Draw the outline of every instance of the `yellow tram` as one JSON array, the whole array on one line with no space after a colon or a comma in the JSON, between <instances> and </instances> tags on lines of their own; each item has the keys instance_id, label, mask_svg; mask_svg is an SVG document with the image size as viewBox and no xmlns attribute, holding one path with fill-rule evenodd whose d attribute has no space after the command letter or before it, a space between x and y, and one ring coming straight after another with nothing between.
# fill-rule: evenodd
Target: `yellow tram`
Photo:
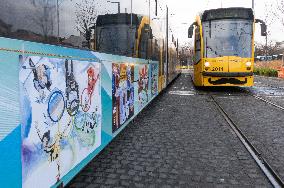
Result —
<instances>
[{"instance_id":1,"label":"yellow tram","mask_svg":"<svg viewBox=\"0 0 284 188\"><path fill-rule=\"evenodd\" d=\"M180 67L178 59L178 41L174 39L174 35L169 29L166 14L168 13L161 14L152 19L147 16L135 14L121 13L117 14L111 14L99 15L96 22L95 39L95 50L99 52L138 58L149 60L158 61L159 63L158 80L159 78L158 90L161 91L180 73Z\"/></svg>"},{"instance_id":2,"label":"yellow tram","mask_svg":"<svg viewBox=\"0 0 284 188\"><path fill-rule=\"evenodd\" d=\"M255 23L261 23L261 35L266 36L266 24L261 20L254 18L253 10L249 8L221 8L219 9L206 10L200 15L196 17L196 21L189 27L188 36L191 39L194 33L194 71L193 80L195 86L253 86L254 46Z\"/></svg>"}]
</instances>

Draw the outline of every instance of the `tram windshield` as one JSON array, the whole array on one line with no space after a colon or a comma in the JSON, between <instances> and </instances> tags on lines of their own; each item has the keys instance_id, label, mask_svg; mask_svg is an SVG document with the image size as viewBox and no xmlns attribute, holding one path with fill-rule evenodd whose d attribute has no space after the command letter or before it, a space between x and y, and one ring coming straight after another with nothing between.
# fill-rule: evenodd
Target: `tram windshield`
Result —
<instances>
[{"instance_id":1,"label":"tram windshield","mask_svg":"<svg viewBox=\"0 0 284 188\"><path fill-rule=\"evenodd\" d=\"M225 56L236 56L246 58L250 58L252 55L252 43L253 25L252 21L246 20L231 20L221 20L207 21L203 23L203 34L205 50L204 52L205 57L210 58L220 57Z\"/></svg>"}]
</instances>

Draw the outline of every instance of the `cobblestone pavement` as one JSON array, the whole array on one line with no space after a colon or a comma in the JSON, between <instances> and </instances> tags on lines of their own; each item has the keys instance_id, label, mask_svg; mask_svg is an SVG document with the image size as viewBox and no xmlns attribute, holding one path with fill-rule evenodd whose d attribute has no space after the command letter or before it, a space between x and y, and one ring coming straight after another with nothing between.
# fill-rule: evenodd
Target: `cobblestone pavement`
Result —
<instances>
[{"instance_id":1,"label":"cobblestone pavement","mask_svg":"<svg viewBox=\"0 0 284 188\"><path fill-rule=\"evenodd\" d=\"M88 165L71 182L68 187L73 188L88 187L86 188L99 187L191 187L271 187L269 182L249 155L243 146L229 128L207 95L196 95L190 80L189 75L183 74L165 93L160 96L151 104L117 137Z\"/></svg>"},{"instance_id":2,"label":"cobblestone pavement","mask_svg":"<svg viewBox=\"0 0 284 188\"><path fill-rule=\"evenodd\" d=\"M271 77L259 76L255 76L255 82L257 83L255 83L258 87L258 85L262 86L260 85L265 85L275 87L280 87L284 88L284 79L282 78Z\"/></svg>"},{"instance_id":3,"label":"cobblestone pavement","mask_svg":"<svg viewBox=\"0 0 284 188\"><path fill-rule=\"evenodd\" d=\"M255 79L255 87L252 88L251 91L256 94L273 102L279 105L284 107L284 79L282 78L273 78L261 76L256 76Z\"/></svg>"},{"instance_id":4,"label":"cobblestone pavement","mask_svg":"<svg viewBox=\"0 0 284 188\"><path fill-rule=\"evenodd\" d=\"M283 180L284 178L284 120L284 112L274 107L256 99L250 96L234 96L228 97L224 96L220 97L220 96L216 99L226 111L232 119L236 122L238 126L245 134L262 155L271 165ZM271 101L283 106L284 102L284 98L278 97L274 97L271 95L268 96L262 93L261 92L261 97L264 97ZM266 85L271 83L271 78L265 80L265 78L257 77L255 81L261 81L255 87L262 87ZM284 83L284 81L276 79L273 79L273 84L277 85L276 81L279 81L279 86Z\"/></svg>"}]
</instances>

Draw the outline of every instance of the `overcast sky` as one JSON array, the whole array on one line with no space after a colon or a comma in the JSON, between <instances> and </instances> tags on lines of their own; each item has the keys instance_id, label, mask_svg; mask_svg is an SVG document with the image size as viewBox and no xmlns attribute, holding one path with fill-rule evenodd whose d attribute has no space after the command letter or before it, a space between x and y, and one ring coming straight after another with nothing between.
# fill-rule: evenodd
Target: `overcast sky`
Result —
<instances>
[{"instance_id":1,"label":"overcast sky","mask_svg":"<svg viewBox=\"0 0 284 188\"><path fill-rule=\"evenodd\" d=\"M247 7L251 8L252 4L252 0L166 0L169 7L170 14L176 14L170 17L170 22L176 26L172 28L175 30L179 38L183 41L191 41L187 37L187 29L194 20L196 15L200 12L207 9L217 8L224 7L222 8L229 7ZM265 8L265 4L276 4L276 0L255 0L255 10L256 18L263 19L263 21L265 17L264 15L266 11ZM275 23L273 27L270 27L271 35L271 39L277 41L284 41L284 37L283 32L284 32L284 28L277 19L273 22ZM255 37L257 42L264 42L265 38L260 36L260 27L258 26L255 28L257 29Z\"/></svg>"},{"instance_id":2,"label":"overcast sky","mask_svg":"<svg viewBox=\"0 0 284 188\"><path fill-rule=\"evenodd\" d=\"M194 21L197 14L207 9L211 9L223 7L252 7L252 0L158 0L159 4L158 13L159 17L165 16L166 4L169 8L169 20L170 26L176 38L179 38L180 43L191 41L187 37L187 32L188 28ZM22 4L18 4L18 0L1 0L1 3L5 5L0 7L0 14L3 20L9 24L12 24L16 29L20 28L24 28L28 29L33 28L34 30L37 28L31 19L26 19L26 17L30 17L30 14L34 15L29 6L31 7L30 0L21 0ZM81 0L64 0L60 7L60 32L62 36L67 37L73 34L74 35L78 34L77 29L76 31L75 3L83 1ZM155 0L133 0L133 12L138 14L149 15L148 9L149 1L151 5L151 18L154 18L155 6ZM107 0L87 0L93 2L98 10L98 14L117 13L117 4L108 3ZM255 0L255 10L256 18L265 20L265 14L273 12L270 10L266 10L265 5L270 4L275 5L277 0ZM276 18L275 18L273 26L268 26L268 28L271 32L270 40L279 41L284 41L284 28ZM113 1L119 1L121 4L121 12L124 12L126 7L128 13L130 10L130 4L131 0L110 0ZM257 42L265 43L265 37L260 37L260 26L257 24L255 37ZM20 14L23 16L16 16Z\"/></svg>"}]
</instances>

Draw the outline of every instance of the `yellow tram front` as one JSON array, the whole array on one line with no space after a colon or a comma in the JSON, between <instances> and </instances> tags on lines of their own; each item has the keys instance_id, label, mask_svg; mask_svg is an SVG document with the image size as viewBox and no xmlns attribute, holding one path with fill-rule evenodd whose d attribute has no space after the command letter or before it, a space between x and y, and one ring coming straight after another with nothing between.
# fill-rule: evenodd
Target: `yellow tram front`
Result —
<instances>
[{"instance_id":1,"label":"yellow tram front","mask_svg":"<svg viewBox=\"0 0 284 188\"><path fill-rule=\"evenodd\" d=\"M206 10L202 15L197 16L196 20L189 29L189 38L191 38L194 30L194 73L193 78L195 86L253 86L254 46L254 26L257 21L261 23L262 36L266 36L266 26L264 22L260 20L255 20L252 9L246 8L222 8L220 9Z\"/></svg>"}]
</instances>

